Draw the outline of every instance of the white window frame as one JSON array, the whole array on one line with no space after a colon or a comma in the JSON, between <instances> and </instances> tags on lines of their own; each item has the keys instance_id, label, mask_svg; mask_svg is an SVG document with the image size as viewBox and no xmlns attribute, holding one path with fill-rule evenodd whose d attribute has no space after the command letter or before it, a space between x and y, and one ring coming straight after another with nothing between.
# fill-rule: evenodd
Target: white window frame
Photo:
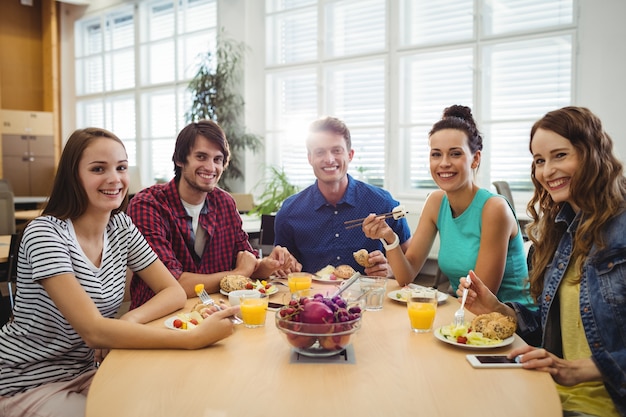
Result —
<instances>
[{"instance_id":1,"label":"white window frame","mask_svg":"<svg viewBox=\"0 0 626 417\"><path fill-rule=\"evenodd\" d=\"M129 49L134 57L134 83L119 89L109 85L104 88L86 92L84 87L80 84L83 80L81 66L77 65L76 77L78 85L75 98L77 128L93 125L111 130L123 140L127 148L130 164L139 168L139 185L132 184L134 189L152 184L156 181L167 181L173 177L174 168L171 157L178 132L186 125L185 112L189 109L190 95L187 88L197 65L197 61L191 62L199 55L214 47L218 24L217 12L218 0L182 0L186 4L206 3L214 9L209 13L215 13L215 20L204 26L205 20L199 22L197 16L185 15L186 11L180 0L171 1L173 17L171 22L172 34L154 39L148 39L152 22L149 14L152 6L169 3L169 0L136 0L89 14L75 21L75 37L77 41L75 59L77 63L86 58L80 45L83 27L91 22L100 22L103 27L108 17L120 14L132 14L134 23L134 43ZM170 43L173 53L172 70L168 79L154 80L150 71L154 66L154 47L165 42ZM134 117L121 124L111 111L111 104L121 99L132 100ZM150 104L153 100L164 94L171 97L171 120L156 115ZM103 114L89 118L83 110L86 105L100 107ZM103 49L86 57L106 57L111 52ZM206 39L206 47L200 49L194 36ZM105 58L100 58L104 74L108 69ZM193 25L185 25L184 17L196 20ZM188 46L195 50L187 51Z\"/></svg>"},{"instance_id":2,"label":"white window frame","mask_svg":"<svg viewBox=\"0 0 626 417\"><path fill-rule=\"evenodd\" d=\"M384 158L385 177L383 186L399 198L422 198L435 188L434 182L416 189L411 187L409 175L410 168L407 164L407 147L401 133L403 128L412 127L411 123L403 122L399 115L405 105L401 100L403 83L396 74L400 72L400 60L404 57L420 51L446 50L455 47L466 47L474 49L473 101L468 104L472 109L479 128L485 131L494 120L487 117L487 106L481 93L485 83L482 71L483 48L494 43L530 40L542 37L567 35L571 40L571 54L568 102L556 102L551 109L540 108L535 114L513 119L526 124L528 133L532 123L545 113L560 104L567 105L575 100L575 79L578 11L576 0L573 0L571 23L538 29L534 31L487 35L479 35L482 30L480 17L475 20L473 40L438 44L412 45L403 44L398 28L401 22L401 0L387 0L385 4L387 16L387 46L384 51L345 57L325 57L323 37L326 5L340 3L345 0L319 0L317 4L318 34L318 58L300 62L287 62L283 64L270 62L265 66L268 79L266 93L266 133L271 136L282 127L276 124L276 108L271 89L271 77L282 72L314 70L318 75L317 113L310 118L326 114L332 109L330 97L333 86L327 84L323 74L327 65L358 64L358 60L383 56L387 63L387 76L385 81L386 113L384 125L386 152ZM482 165L478 172L477 182L486 189L491 187L490 173L491 165L489 158L492 148L489 136L485 138ZM266 163L280 166L284 159L276 149L266 149ZM474 0L474 15L482 8L484 0ZM266 41L268 46L274 45L269 28ZM439 117L445 106L458 103L444 103L436 110ZM270 140L271 146L282 147L284 143ZM438 119L434 118L423 125L429 127ZM305 164L310 171L310 184L314 179L311 167ZM527 147L527 133L522 139ZM292 146L300 146L301 142L293 142ZM354 129L353 125L346 121L349 128ZM276 11L270 11L266 16L270 16ZM530 192L529 182L528 187L525 192Z\"/></svg>"}]
</instances>

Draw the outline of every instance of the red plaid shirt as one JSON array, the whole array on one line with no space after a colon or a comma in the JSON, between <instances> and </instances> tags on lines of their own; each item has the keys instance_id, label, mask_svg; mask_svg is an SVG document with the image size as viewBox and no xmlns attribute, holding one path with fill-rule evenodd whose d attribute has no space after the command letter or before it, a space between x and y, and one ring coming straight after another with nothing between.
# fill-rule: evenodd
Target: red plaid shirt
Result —
<instances>
[{"instance_id":1,"label":"red plaid shirt","mask_svg":"<svg viewBox=\"0 0 626 417\"><path fill-rule=\"evenodd\" d=\"M191 219L183 205L174 180L166 184L158 184L142 190L131 199L127 212L158 256L177 280L183 272L207 274L231 270L235 268L238 251L249 251L255 253L248 240L248 235L242 228L242 221L232 197L226 192L218 188L207 195L205 207L199 217L199 226L206 231L207 239L202 257L195 255ZM131 283L131 308L135 308L143 304L153 296L154 292L138 276L134 276Z\"/></svg>"}]
</instances>

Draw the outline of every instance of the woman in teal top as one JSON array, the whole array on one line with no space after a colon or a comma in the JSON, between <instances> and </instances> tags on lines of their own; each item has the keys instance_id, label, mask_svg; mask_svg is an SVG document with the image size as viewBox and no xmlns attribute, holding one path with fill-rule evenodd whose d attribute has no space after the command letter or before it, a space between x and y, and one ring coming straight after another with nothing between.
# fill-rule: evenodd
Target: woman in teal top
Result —
<instances>
[{"instance_id":1,"label":"woman in teal top","mask_svg":"<svg viewBox=\"0 0 626 417\"><path fill-rule=\"evenodd\" d=\"M440 239L440 246L438 260L439 268L449 279L452 288L457 288L461 277L466 276L468 271L474 268L477 262L481 238L483 211L485 204L492 198L498 198L507 201L501 196L484 189L478 189L472 201L465 211L457 217L453 217L451 207L446 195L442 196L437 223ZM508 243L504 273L497 294L498 298L502 300L519 302L526 305L531 304L528 289L525 285L528 272L522 235L519 231Z\"/></svg>"},{"instance_id":2,"label":"woman in teal top","mask_svg":"<svg viewBox=\"0 0 626 417\"><path fill-rule=\"evenodd\" d=\"M398 283L402 286L413 281L423 266L438 232L440 237L439 266L450 281L452 288L457 288L460 279L473 270L502 302L515 301L528 306L534 305L529 296L527 279L528 273L520 227L511 207L505 199L479 187L474 181L475 173L481 163L482 139L468 107L455 105L445 109L442 119L433 126L429 134L431 176L440 189L433 192L427 198L410 246L405 253L397 249L395 234L384 220L372 214L364 221L363 230L367 237L382 239L386 247L387 258Z\"/></svg>"}]
</instances>

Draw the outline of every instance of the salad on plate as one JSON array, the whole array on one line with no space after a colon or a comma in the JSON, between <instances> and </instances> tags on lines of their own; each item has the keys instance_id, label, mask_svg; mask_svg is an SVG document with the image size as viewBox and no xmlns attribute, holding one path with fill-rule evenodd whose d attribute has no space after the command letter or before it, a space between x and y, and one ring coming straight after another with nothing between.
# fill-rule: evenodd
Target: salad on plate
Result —
<instances>
[{"instance_id":1,"label":"salad on plate","mask_svg":"<svg viewBox=\"0 0 626 417\"><path fill-rule=\"evenodd\" d=\"M513 341L513 336L504 340L500 339L494 339L485 337L481 332L473 331L469 324L458 325L454 324L443 326L436 330L437 334L441 340L450 342L454 344L465 345L472 347L498 347L508 345Z\"/></svg>"}]
</instances>

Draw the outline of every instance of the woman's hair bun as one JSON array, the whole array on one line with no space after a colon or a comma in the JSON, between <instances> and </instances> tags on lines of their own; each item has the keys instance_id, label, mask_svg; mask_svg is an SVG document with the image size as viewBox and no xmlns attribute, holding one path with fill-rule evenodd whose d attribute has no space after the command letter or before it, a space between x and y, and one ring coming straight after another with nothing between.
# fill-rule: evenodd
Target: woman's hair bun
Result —
<instances>
[{"instance_id":1,"label":"woman's hair bun","mask_svg":"<svg viewBox=\"0 0 626 417\"><path fill-rule=\"evenodd\" d=\"M443 118L450 117L456 117L465 120L473 126L475 125L471 110L469 107L460 105L453 105L444 109Z\"/></svg>"}]
</instances>

